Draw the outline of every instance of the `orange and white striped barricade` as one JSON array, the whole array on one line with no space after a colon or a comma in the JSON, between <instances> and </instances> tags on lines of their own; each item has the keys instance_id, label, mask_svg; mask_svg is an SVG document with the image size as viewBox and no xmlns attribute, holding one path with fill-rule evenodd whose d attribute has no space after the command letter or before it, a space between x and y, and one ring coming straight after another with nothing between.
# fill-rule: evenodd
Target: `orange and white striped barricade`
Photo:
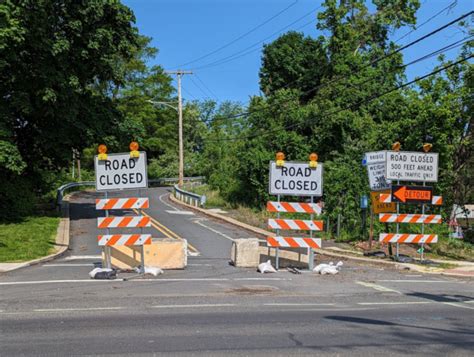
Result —
<instances>
[{"instance_id":1,"label":"orange and white striped barricade","mask_svg":"<svg viewBox=\"0 0 474 357\"><path fill-rule=\"evenodd\" d=\"M268 227L272 229L285 230L295 230L316 231L323 231L323 221L311 220L282 219L268 219Z\"/></svg>"},{"instance_id":2,"label":"orange and white striped barricade","mask_svg":"<svg viewBox=\"0 0 474 357\"><path fill-rule=\"evenodd\" d=\"M379 216L379 221L383 223L408 223L417 224L415 223L422 224L441 224L442 220L441 215L412 214L402 214L381 213Z\"/></svg>"},{"instance_id":3,"label":"orange and white striped barricade","mask_svg":"<svg viewBox=\"0 0 474 357\"><path fill-rule=\"evenodd\" d=\"M103 235L98 235L98 245L104 247L106 263L106 267L111 268L111 260L110 247L117 246L144 246L152 243L152 238L151 234L143 234L143 228L151 227L151 221L149 216L109 216L109 210L145 209L149 207L149 199L145 197L119 198L108 198L106 193L106 198L102 199L96 199L96 209L105 211L105 217L98 217L97 224L98 229L107 229L107 234ZM140 234L110 234L111 228L140 228ZM142 271L144 273L144 252L142 248Z\"/></svg>"},{"instance_id":4,"label":"orange and white striped barricade","mask_svg":"<svg viewBox=\"0 0 474 357\"><path fill-rule=\"evenodd\" d=\"M322 203L313 203L313 196L310 203L271 201L267 202L267 212L277 212L277 219L268 219L268 228L276 230L276 237L267 237L267 247L272 248L276 248L276 268L279 269L279 248L283 247L292 248L308 248L309 269L312 270L314 262L314 253L313 249L317 249L321 248L321 239L312 237L313 231L323 231L323 221L313 220L313 214L320 215L323 207ZM285 237L279 236L280 230L301 230L310 232L310 237L306 238L302 237ZM310 214L310 220L292 219L280 219L280 213L299 213Z\"/></svg>"},{"instance_id":5,"label":"orange and white striped barricade","mask_svg":"<svg viewBox=\"0 0 474 357\"><path fill-rule=\"evenodd\" d=\"M151 244L152 242L152 234L115 234L111 235L98 235L98 246L137 246Z\"/></svg>"},{"instance_id":6,"label":"orange and white striped barricade","mask_svg":"<svg viewBox=\"0 0 474 357\"><path fill-rule=\"evenodd\" d=\"M127 216L123 217L98 217L98 228L138 228L151 227L150 217L144 216Z\"/></svg>"},{"instance_id":7,"label":"orange and white striped barricade","mask_svg":"<svg viewBox=\"0 0 474 357\"><path fill-rule=\"evenodd\" d=\"M149 209L149 199L141 197L140 198L134 197L136 198L114 198L100 199L96 199L96 209L99 210L126 209Z\"/></svg>"},{"instance_id":8,"label":"orange and white striped barricade","mask_svg":"<svg viewBox=\"0 0 474 357\"><path fill-rule=\"evenodd\" d=\"M321 238L313 238L291 237L287 237L277 236L275 237L267 237L267 246L272 247L283 247L300 248L304 248L321 249Z\"/></svg>"},{"instance_id":9,"label":"orange and white striped barricade","mask_svg":"<svg viewBox=\"0 0 474 357\"><path fill-rule=\"evenodd\" d=\"M322 211L322 203L308 203L288 202L284 202L268 201L267 204L267 211L270 212L301 213L314 214L320 215Z\"/></svg>"},{"instance_id":10,"label":"orange and white striped barricade","mask_svg":"<svg viewBox=\"0 0 474 357\"><path fill-rule=\"evenodd\" d=\"M435 234L406 234L398 233L400 234L392 233L381 233L379 237L379 242L392 243L415 243L422 244L437 243L439 237Z\"/></svg>"}]
</instances>

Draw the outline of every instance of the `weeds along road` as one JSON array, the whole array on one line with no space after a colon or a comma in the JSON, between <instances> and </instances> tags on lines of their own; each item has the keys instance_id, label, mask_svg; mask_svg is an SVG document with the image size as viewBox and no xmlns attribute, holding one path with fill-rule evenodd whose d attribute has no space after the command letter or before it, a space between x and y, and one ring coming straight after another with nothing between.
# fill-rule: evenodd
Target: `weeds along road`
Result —
<instances>
[{"instance_id":1,"label":"weeds along road","mask_svg":"<svg viewBox=\"0 0 474 357\"><path fill-rule=\"evenodd\" d=\"M422 354L447 355L471 355L474 345L474 285L472 280L422 274L345 261L341 274L334 276L323 276L306 273L297 276L286 272L262 275L251 269L238 269L228 265L231 239L252 237L246 231L212 220L173 204L167 200L168 188L142 190L142 196L151 197L150 209L144 211L153 218L154 225L147 231L155 237L186 238L193 248L186 270L167 271L156 278L108 281L90 280L87 274L100 259L96 237L98 233L94 200L98 195L94 193L78 193L71 202L71 249L68 255L54 261L0 275L0 355L87 355L100 354L123 355L149 355L155 353L178 355L277 355L314 354L365 355L375 353L382 355ZM120 215L136 214L124 211ZM322 262L329 258L319 257Z\"/></svg>"}]
</instances>

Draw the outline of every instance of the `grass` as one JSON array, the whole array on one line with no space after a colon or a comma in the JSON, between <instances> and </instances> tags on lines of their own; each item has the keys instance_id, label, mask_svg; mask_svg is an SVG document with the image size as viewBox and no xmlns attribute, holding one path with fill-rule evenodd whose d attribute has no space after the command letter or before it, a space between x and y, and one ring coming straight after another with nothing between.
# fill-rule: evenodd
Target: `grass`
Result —
<instances>
[{"instance_id":1,"label":"grass","mask_svg":"<svg viewBox=\"0 0 474 357\"><path fill-rule=\"evenodd\" d=\"M60 218L56 217L40 216L42 217L29 217L17 223L0 223L0 262L17 262L26 261L46 256L54 251L55 237Z\"/></svg>"},{"instance_id":2,"label":"grass","mask_svg":"<svg viewBox=\"0 0 474 357\"><path fill-rule=\"evenodd\" d=\"M431 255L434 257L447 258L458 260L474 261L474 245L459 239L453 238L449 238L445 239L440 239L437 243L432 245Z\"/></svg>"}]
</instances>

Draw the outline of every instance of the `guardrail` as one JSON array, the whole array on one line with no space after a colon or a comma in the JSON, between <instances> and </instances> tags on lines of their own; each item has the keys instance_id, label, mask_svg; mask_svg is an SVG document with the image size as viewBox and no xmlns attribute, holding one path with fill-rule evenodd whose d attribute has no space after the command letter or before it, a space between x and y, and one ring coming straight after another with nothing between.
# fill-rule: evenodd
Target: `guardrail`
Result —
<instances>
[{"instance_id":1,"label":"guardrail","mask_svg":"<svg viewBox=\"0 0 474 357\"><path fill-rule=\"evenodd\" d=\"M200 195L190 192L184 190L178 187L178 185L174 185L174 189L173 193L176 198L181 201L196 207L203 207L206 201L206 196L204 195Z\"/></svg>"},{"instance_id":2,"label":"guardrail","mask_svg":"<svg viewBox=\"0 0 474 357\"><path fill-rule=\"evenodd\" d=\"M58 188L56 198L56 204L60 210L63 201L64 193L68 190L72 188L84 186L91 186L95 187L95 181L84 181L80 182L71 182L63 185ZM152 185L161 184L169 184L178 182L178 178L162 178L158 179L151 179L147 182ZM186 182L200 182L204 181L205 177L203 176L196 177L185 177L182 179Z\"/></svg>"}]
</instances>

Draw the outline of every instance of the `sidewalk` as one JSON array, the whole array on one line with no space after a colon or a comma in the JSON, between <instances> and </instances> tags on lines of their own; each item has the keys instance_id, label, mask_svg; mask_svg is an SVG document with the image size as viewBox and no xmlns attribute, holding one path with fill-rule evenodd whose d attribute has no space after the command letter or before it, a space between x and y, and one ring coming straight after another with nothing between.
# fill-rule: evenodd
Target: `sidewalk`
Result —
<instances>
[{"instance_id":1,"label":"sidewalk","mask_svg":"<svg viewBox=\"0 0 474 357\"><path fill-rule=\"evenodd\" d=\"M425 266L417 264L403 263L396 262L389 260L383 260L379 258L371 258L363 256L361 252L351 251L335 247L331 249L320 249L315 252L323 255L349 259L371 263L385 265L391 265L399 269L408 269L423 273L474 278L474 262L470 262L450 260L433 260L434 262L444 264L457 265L458 267L454 268L444 269L439 267ZM180 201L170 194L169 198L173 202L204 214L211 217L221 220L252 232L264 236L274 236L275 233L238 221L236 219L219 214L216 210L206 209L190 205Z\"/></svg>"}]
</instances>

